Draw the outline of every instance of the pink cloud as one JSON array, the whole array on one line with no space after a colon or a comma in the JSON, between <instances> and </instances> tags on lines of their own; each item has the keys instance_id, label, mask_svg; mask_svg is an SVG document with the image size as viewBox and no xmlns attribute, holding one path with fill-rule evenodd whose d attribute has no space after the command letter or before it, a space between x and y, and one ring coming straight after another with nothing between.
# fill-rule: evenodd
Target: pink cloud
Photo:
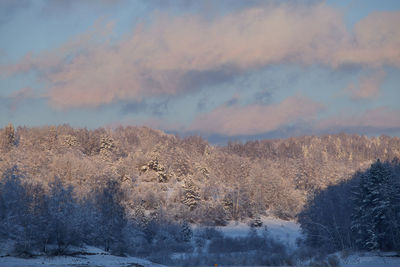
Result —
<instances>
[{"instance_id":1,"label":"pink cloud","mask_svg":"<svg viewBox=\"0 0 400 267\"><path fill-rule=\"evenodd\" d=\"M266 106L260 105L238 106L239 105L229 106L221 106L209 112L198 116L193 122L189 130L205 133L216 133L229 136L242 135L253 135L278 130L281 126L286 126L292 123L310 121L314 119L317 114L323 107L320 103L317 103L307 98L299 96L294 96L286 99L279 103Z\"/></svg>"},{"instance_id":2,"label":"pink cloud","mask_svg":"<svg viewBox=\"0 0 400 267\"><path fill-rule=\"evenodd\" d=\"M185 132L187 131L187 127L183 124L179 122L173 121L169 121L165 119L150 117L151 118L142 119L138 119L128 118L121 121L113 122L106 125L106 127L115 128L119 127L120 126L127 126L134 125L147 127L164 131L177 132Z\"/></svg>"},{"instance_id":3,"label":"pink cloud","mask_svg":"<svg viewBox=\"0 0 400 267\"><path fill-rule=\"evenodd\" d=\"M356 100L363 99L369 99L373 98L377 96L379 92L381 84L382 84L386 75L384 71L380 70L373 73L370 75L362 76L359 81L358 85L351 84L347 89L352 95L352 98Z\"/></svg>"},{"instance_id":4,"label":"pink cloud","mask_svg":"<svg viewBox=\"0 0 400 267\"><path fill-rule=\"evenodd\" d=\"M15 111L17 107L22 101L26 99L33 98L34 96L34 92L32 88L28 87L24 88L23 88L12 93L9 97L10 102L9 103L9 107L11 111Z\"/></svg>"},{"instance_id":5,"label":"pink cloud","mask_svg":"<svg viewBox=\"0 0 400 267\"><path fill-rule=\"evenodd\" d=\"M400 12L396 11L392 12L375 12L370 14L365 18L357 23L354 29L354 33L351 40L345 46L340 48L334 56L332 64L337 64L352 63L363 64L372 67L378 67L386 64L400 67L400 30L398 26L400 23Z\"/></svg>"},{"instance_id":6,"label":"pink cloud","mask_svg":"<svg viewBox=\"0 0 400 267\"><path fill-rule=\"evenodd\" d=\"M357 24L353 34L348 32L341 12L325 4L307 5L286 5L254 7L218 17L210 21L198 16L186 15L172 17L158 12L150 24L137 26L133 32L120 40L111 42L106 38L110 33L111 25L104 31L99 26L54 50L37 55L29 54L19 62L4 68L8 74L19 73L35 69L42 74L41 78L50 84L47 95L55 108L67 108L83 106L92 107L121 100L131 100L140 101L147 97L180 94L188 88L181 85L187 74L222 69L228 66L239 72L281 62L294 62L304 64L322 63L334 67L347 63L364 64L371 66L379 66L386 64L400 66L399 41L400 32L398 28L399 12L391 12L372 14Z\"/></svg>"},{"instance_id":7,"label":"pink cloud","mask_svg":"<svg viewBox=\"0 0 400 267\"><path fill-rule=\"evenodd\" d=\"M349 115L349 113L341 114L319 122L316 128L322 129L343 128L366 127L387 129L391 129L400 128L400 109L390 109L386 107L378 107L380 108L371 109L364 112L360 114Z\"/></svg>"},{"instance_id":8,"label":"pink cloud","mask_svg":"<svg viewBox=\"0 0 400 267\"><path fill-rule=\"evenodd\" d=\"M383 107L368 110L364 112L356 114L351 114L351 112L345 112L326 118L317 118L318 113L324 109L323 105L301 96L291 96L279 103L267 106L257 105L242 106L236 105L226 105L220 106L209 112L198 115L190 125L186 126L180 123L171 123L158 119L150 118L138 124L158 129L165 130L185 132L195 132L203 134L219 134L227 136L248 135L262 134L278 130L278 131L287 126L300 126L305 125L309 127L306 133L316 133L337 131L339 132L348 129L377 129L381 133L386 130L391 130L400 129L400 110ZM305 127L300 127L300 132L304 131Z\"/></svg>"}]
</instances>

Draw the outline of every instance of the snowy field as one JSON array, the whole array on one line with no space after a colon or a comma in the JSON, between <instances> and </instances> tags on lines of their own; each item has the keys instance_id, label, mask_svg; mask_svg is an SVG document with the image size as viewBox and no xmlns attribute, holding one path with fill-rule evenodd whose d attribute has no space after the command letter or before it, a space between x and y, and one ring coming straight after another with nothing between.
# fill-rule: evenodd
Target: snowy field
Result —
<instances>
[{"instance_id":1,"label":"snowy field","mask_svg":"<svg viewBox=\"0 0 400 267\"><path fill-rule=\"evenodd\" d=\"M0 257L0 266L9 267L52 266L61 267L80 266L78 267L91 266L101 267L106 266L115 267L119 266L128 267L152 267L150 266L160 267L164 265L155 264L145 260L132 257L118 257L110 255L84 255L86 256L74 257L52 257L54 258L41 257L33 259L24 259L9 257ZM340 267L400 267L400 257L386 256L380 256L372 254L361 255L357 254L358 255L351 255L345 259L341 260ZM306 264L295 265L301 267L309 266Z\"/></svg>"},{"instance_id":2,"label":"snowy field","mask_svg":"<svg viewBox=\"0 0 400 267\"><path fill-rule=\"evenodd\" d=\"M82 267L87 266L110 267L125 266L127 267L164 266L162 265L155 264L148 261L136 258L128 257L119 257L108 255L92 255L94 256L71 257L64 257L60 256L51 258L45 257L41 257L33 259L23 259L10 257L0 258L0 266L9 267L48 266L55 266L59 267L76 266Z\"/></svg>"},{"instance_id":3,"label":"snowy field","mask_svg":"<svg viewBox=\"0 0 400 267\"><path fill-rule=\"evenodd\" d=\"M271 236L287 245L291 248L296 248L296 239L301 237L300 226L296 222L292 221L287 221L276 218L270 217L262 217L261 220L263 223L262 227L255 228L259 234L264 230L264 226L267 226L268 231ZM249 232L250 226L245 223L240 223L232 222L228 225L223 227L217 227L217 229L223 232L225 236L236 237L241 237L246 236Z\"/></svg>"},{"instance_id":4,"label":"snowy field","mask_svg":"<svg viewBox=\"0 0 400 267\"><path fill-rule=\"evenodd\" d=\"M43 256L34 258L26 259L0 255L0 266L10 267L39 266L54 266L58 267L65 266L78 266L115 267L119 266L128 267L148 267L152 266L159 267L164 266L159 264L153 263L147 260L133 257L120 257L111 255L98 248L91 247L87 247L83 250L85 255L68 256L46 257ZM340 259L340 267L400 267L400 255L397 253L365 253L351 254L345 257L339 253L335 253ZM266 225L270 235L286 244L292 249L296 249L296 239L301 237L300 229L299 225L292 221L286 221L270 217L262 217L263 227L255 228L260 234ZM233 222L228 225L223 227L217 227L225 236L234 237L241 237L246 236L249 232L250 227L245 223L237 223ZM309 263L298 263L294 266L304 267L309 265Z\"/></svg>"},{"instance_id":5,"label":"snowy field","mask_svg":"<svg viewBox=\"0 0 400 267\"><path fill-rule=\"evenodd\" d=\"M55 257L40 257L32 259L25 259L10 257L0 257L0 266L84 266L162 266L143 259L132 257L122 257L112 256L100 249L88 247L85 251L96 255L81 255L73 257L65 257L61 256ZM280 240L291 247L295 249L295 240L301 235L299 225L291 221L286 221L270 217L262 217L263 226L255 229L260 233L264 230L264 226L266 226L270 235ZM247 223L242 223L232 222L228 225L223 227L217 227L225 236L236 237L246 236L249 232L250 228Z\"/></svg>"},{"instance_id":6,"label":"snowy field","mask_svg":"<svg viewBox=\"0 0 400 267\"><path fill-rule=\"evenodd\" d=\"M341 259L341 265L339 266L346 267L400 267L400 254L396 253L361 253L359 254L354 254L344 259Z\"/></svg>"},{"instance_id":7,"label":"snowy field","mask_svg":"<svg viewBox=\"0 0 400 267\"><path fill-rule=\"evenodd\" d=\"M120 257L111 255L107 253L100 249L92 247L88 247L84 250L89 254L94 254L92 255L62 256L52 257L41 257L26 259L11 257L0 257L0 266L9 267L51 266L62 267L77 266L82 267L86 266L107 267L153 267L162 267L163 265L156 264L146 260L138 258L132 257Z\"/></svg>"}]
</instances>

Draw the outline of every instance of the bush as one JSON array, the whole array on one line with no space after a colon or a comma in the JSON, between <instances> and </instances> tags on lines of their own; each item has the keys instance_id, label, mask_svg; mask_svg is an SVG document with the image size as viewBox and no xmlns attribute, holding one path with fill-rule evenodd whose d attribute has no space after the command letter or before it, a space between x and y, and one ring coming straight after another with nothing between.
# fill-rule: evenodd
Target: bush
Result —
<instances>
[{"instance_id":1,"label":"bush","mask_svg":"<svg viewBox=\"0 0 400 267\"><path fill-rule=\"evenodd\" d=\"M201 228L198 230L197 230L195 235L205 239L207 240L211 240L217 238L222 238L223 236L222 232L220 231L219 231L213 227L204 227L206 228Z\"/></svg>"},{"instance_id":2,"label":"bush","mask_svg":"<svg viewBox=\"0 0 400 267\"><path fill-rule=\"evenodd\" d=\"M328 255L327 261L329 265L329 266L333 267L337 267L340 266L340 258L339 260L338 256L334 255L330 255L329 257Z\"/></svg>"}]
</instances>

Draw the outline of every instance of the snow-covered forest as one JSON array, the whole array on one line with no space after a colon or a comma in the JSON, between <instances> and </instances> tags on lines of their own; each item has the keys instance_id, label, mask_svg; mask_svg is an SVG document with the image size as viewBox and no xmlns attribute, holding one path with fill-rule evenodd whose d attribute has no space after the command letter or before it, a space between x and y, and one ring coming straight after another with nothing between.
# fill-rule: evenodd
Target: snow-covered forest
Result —
<instances>
[{"instance_id":1,"label":"snow-covered forest","mask_svg":"<svg viewBox=\"0 0 400 267\"><path fill-rule=\"evenodd\" d=\"M174 266L223 265L307 265L338 266L341 262L337 252L355 253L360 250L368 253L400 251L400 161L400 138L384 136L368 138L356 135L333 135L272 140L255 141L244 144L232 142L225 146L213 146L197 136L183 138L147 128L131 127L112 129L75 129L67 125L30 128L7 126L0 131L0 240L0 256L32 257L83 254L91 246L113 255L142 258L157 263ZM267 222L266 217L300 223L301 231L290 242L284 238L277 238L276 229ZM229 234L226 227L233 224L244 224L247 228L245 235Z\"/></svg>"}]
</instances>

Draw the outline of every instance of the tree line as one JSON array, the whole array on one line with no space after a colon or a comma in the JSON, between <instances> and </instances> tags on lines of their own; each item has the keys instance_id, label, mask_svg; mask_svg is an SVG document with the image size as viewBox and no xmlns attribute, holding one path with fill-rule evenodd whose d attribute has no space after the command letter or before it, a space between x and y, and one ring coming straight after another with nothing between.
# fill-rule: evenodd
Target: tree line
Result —
<instances>
[{"instance_id":1,"label":"tree line","mask_svg":"<svg viewBox=\"0 0 400 267\"><path fill-rule=\"evenodd\" d=\"M66 188L71 187L76 198L82 200L91 195L93 190L104 185L108 179L116 180L126 192L127 198L121 203L130 215L138 213L152 213L161 210L168 210L167 216L173 221L184 221L205 225L224 225L233 220L242 220L255 219L260 216L271 215L286 219L294 219L303 208L309 197L328 186L348 180L358 170L364 171L375 159L390 160L400 156L400 138L383 136L368 138L364 136L339 134L335 135L300 137L277 140L263 140L244 143L231 142L225 146L213 146L199 136L181 137L144 127L120 127L113 129L100 128L96 129L74 128L66 125L35 127L15 127L11 124L0 130L0 174L15 166L27 176L31 183L40 185L47 192L54 177L57 177Z\"/></svg>"},{"instance_id":2,"label":"tree line","mask_svg":"<svg viewBox=\"0 0 400 267\"><path fill-rule=\"evenodd\" d=\"M227 264L240 263L254 265L266 264L283 265L292 262L293 257L283 243L273 239L266 228L259 234L253 229L244 237L226 237L219 231L211 227L198 227L194 231L186 221L177 222L169 220L162 209L157 213L149 214L137 213L131 216L121 203L126 201L127 196L118 181L110 179L103 185L93 190L91 194L85 199L77 199L71 186L65 187L57 176L48 184L48 192L39 184L33 184L16 166L4 172L0 184L0 241L7 244L6 251L0 250L1 256L8 255L23 257L70 255L80 255L75 253L85 253L85 246L95 246L115 255L124 256L128 255L146 258L155 262L176 266L210 265L216 262ZM177 253L185 255L177 258L173 256Z\"/></svg>"},{"instance_id":3,"label":"tree line","mask_svg":"<svg viewBox=\"0 0 400 267\"><path fill-rule=\"evenodd\" d=\"M110 179L102 186L93 190L87 198L78 200L75 196L72 186L64 187L61 181L56 176L48 186L48 192L39 184L32 184L27 177L16 167L4 171L0 184L0 242L11 242L7 252L12 255L27 256L38 254L57 255L67 254L71 247L78 247L84 245L93 245L117 255L128 253L141 256L145 256L155 251L163 244L175 252L184 252L192 249L188 243L192 236L192 231L189 225L185 222L180 223L168 221L162 214L142 215L137 214L133 218L128 216L125 209L121 204L125 198L124 192L117 181Z\"/></svg>"},{"instance_id":4,"label":"tree line","mask_svg":"<svg viewBox=\"0 0 400 267\"><path fill-rule=\"evenodd\" d=\"M382 162L378 160L371 165L367 170L356 173L350 180L329 187L316 193L314 197L310 198L305 208L298 216L301 226L306 235L305 244L323 249L329 252L348 249L353 250L384 251L398 251L400 247L400 160Z\"/></svg>"}]
</instances>

